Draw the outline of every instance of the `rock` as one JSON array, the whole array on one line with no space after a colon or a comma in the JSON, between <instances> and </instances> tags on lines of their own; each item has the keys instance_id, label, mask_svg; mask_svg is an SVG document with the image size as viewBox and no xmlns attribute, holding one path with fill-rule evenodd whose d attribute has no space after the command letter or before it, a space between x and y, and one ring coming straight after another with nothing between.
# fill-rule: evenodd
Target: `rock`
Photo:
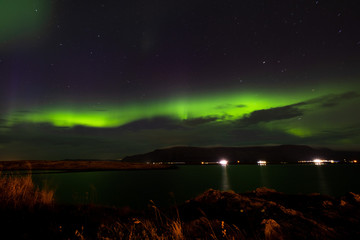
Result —
<instances>
[{"instance_id":1,"label":"rock","mask_svg":"<svg viewBox=\"0 0 360 240\"><path fill-rule=\"evenodd\" d=\"M267 188L265 187L261 187L259 188L255 188L257 189L253 191L257 196L268 195L270 193L279 193L276 190Z\"/></svg>"},{"instance_id":2,"label":"rock","mask_svg":"<svg viewBox=\"0 0 360 240\"><path fill-rule=\"evenodd\" d=\"M261 222L261 224L265 225L264 231L265 239L266 240L282 240L283 238L281 227L275 220L271 219L265 219Z\"/></svg>"},{"instance_id":3,"label":"rock","mask_svg":"<svg viewBox=\"0 0 360 240\"><path fill-rule=\"evenodd\" d=\"M322 206L325 208L333 206L333 203L331 201L327 200L326 200L322 202Z\"/></svg>"},{"instance_id":4,"label":"rock","mask_svg":"<svg viewBox=\"0 0 360 240\"><path fill-rule=\"evenodd\" d=\"M302 216L302 214L298 213L296 210L292 209L285 208L284 206L279 205L279 207L284 214L285 212L285 214L293 216L300 215Z\"/></svg>"},{"instance_id":5,"label":"rock","mask_svg":"<svg viewBox=\"0 0 360 240\"><path fill-rule=\"evenodd\" d=\"M360 235L360 231L357 227L360 221L360 194L349 193L341 198L337 199L327 196L315 194L287 194L274 191L276 190L265 188L259 188L254 191L240 194L232 191L208 190L194 199L186 203L180 210L183 219L193 221L200 217L204 216L209 220L205 222L194 222L196 227L194 231L197 232L211 223L215 231L218 224L217 219L223 221L234 229L237 228L236 234L243 234L245 238L233 238L236 239L246 239L246 236L256 236L261 239L338 239ZM221 236L223 228L217 227L216 235ZM230 229L227 229L226 234L230 234Z\"/></svg>"},{"instance_id":6,"label":"rock","mask_svg":"<svg viewBox=\"0 0 360 240\"><path fill-rule=\"evenodd\" d=\"M360 203L360 195L352 192L350 192L341 197L341 201L342 201L346 202L346 206L347 205L359 205ZM345 205L341 205L341 206L345 206Z\"/></svg>"},{"instance_id":7,"label":"rock","mask_svg":"<svg viewBox=\"0 0 360 240\"><path fill-rule=\"evenodd\" d=\"M348 193L350 194L351 197L352 195L353 200L357 202L358 203L360 203L360 195L358 194L356 194L352 192Z\"/></svg>"}]
</instances>

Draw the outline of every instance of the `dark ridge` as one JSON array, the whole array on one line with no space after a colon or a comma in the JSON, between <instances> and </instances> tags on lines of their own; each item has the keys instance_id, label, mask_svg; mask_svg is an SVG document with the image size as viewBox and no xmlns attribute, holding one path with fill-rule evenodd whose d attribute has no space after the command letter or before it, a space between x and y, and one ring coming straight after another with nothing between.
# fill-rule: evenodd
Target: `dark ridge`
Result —
<instances>
[{"instance_id":1,"label":"dark ridge","mask_svg":"<svg viewBox=\"0 0 360 240\"><path fill-rule=\"evenodd\" d=\"M158 149L148 153L129 156L125 157L122 161L127 162L184 162L189 164L193 163L208 162L217 162L223 158L227 159L230 163L234 163L238 161L241 163L255 163L259 160L264 160L270 163L279 163L283 162L294 163L300 161L313 160L314 158L318 158L345 162L349 160L358 159L360 156L360 152L350 151L337 151L325 148L314 148L303 145L281 145L279 146L267 146L245 147L175 147L163 149Z\"/></svg>"}]
</instances>

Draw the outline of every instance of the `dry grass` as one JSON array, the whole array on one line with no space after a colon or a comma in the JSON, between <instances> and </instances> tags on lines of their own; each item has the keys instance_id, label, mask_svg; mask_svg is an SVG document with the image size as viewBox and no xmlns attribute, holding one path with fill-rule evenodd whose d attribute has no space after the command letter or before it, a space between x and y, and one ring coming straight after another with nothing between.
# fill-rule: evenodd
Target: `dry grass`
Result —
<instances>
[{"instance_id":1,"label":"dry grass","mask_svg":"<svg viewBox=\"0 0 360 240\"><path fill-rule=\"evenodd\" d=\"M172 240L195 239L224 240L238 240L247 239L239 228L234 225L232 227L227 224L224 227L224 222L214 221L209 221L207 218L207 223L203 224L201 228L196 225L194 226L190 223L184 223L178 220L174 220L168 219L162 224L156 221L147 219L140 219L136 218L129 222L117 221L110 225L101 225L97 234L97 239L107 240L111 239L146 240ZM215 234L213 229L217 229ZM209 226L205 226L208 222ZM250 239L256 239L255 237Z\"/></svg>"},{"instance_id":2,"label":"dry grass","mask_svg":"<svg viewBox=\"0 0 360 240\"><path fill-rule=\"evenodd\" d=\"M178 240L185 239L183 232L182 223L178 217L174 220L169 218L160 211L151 201L152 205L151 207L154 211L154 217L150 219L148 218L133 218L126 222L121 221L117 221L112 224L108 225L101 225L98 232L98 239L126 239L133 240L137 239L152 240L171 240L169 239Z\"/></svg>"},{"instance_id":3,"label":"dry grass","mask_svg":"<svg viewBox=\"0 0 360 240\"><path fill-rule=\"evenodd\" d=\"M0 173L0 206L4 208L21 208L26 207L31 208L35 206L42 206L46 205L48 206L53 204L54 200L54 190L45 189L40 189L34 185L32 180L31 175L21 176L5 176Z\"/></svg>"},{"instance_id":4,"label":"dry grass","mask_svg":"<svg viewBox=\"0 0 360 240\"><path fill-rule=\"evenodd\" d=\"M116 221L111 224L102 224L99 229L97 236L98 239L106 240L113 239L144 240L173 240L196 239L223 240L235 240L247 239L239 228L234 225L230 226L223 221L215 220L210 220L204 216L199 221L184 223L186 222L181 221L178 211L176 216L171 218L167 216L154 205L150 206L154 211L153 217L133 218L128 221Z\"/></svg>"}]
</instances>

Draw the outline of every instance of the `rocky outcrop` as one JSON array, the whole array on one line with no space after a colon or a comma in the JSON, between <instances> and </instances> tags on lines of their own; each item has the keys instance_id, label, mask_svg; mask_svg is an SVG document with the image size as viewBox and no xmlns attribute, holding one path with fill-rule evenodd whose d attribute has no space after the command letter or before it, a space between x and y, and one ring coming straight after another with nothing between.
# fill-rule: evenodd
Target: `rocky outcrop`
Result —
<instances>
[{"instance_id":1,"label":"rocky outcrop","mask_svg":"<svg viewBox=\"0 0 360 240\"><path fill-rule=\"evenodd\" d=\"M186 221L195 221L205 216L211 222L212 220L223 221L230 226L236 226L246 239L351 239L356 236L360 236L360 195L351 193L339 199L317 194L301 195L293 195L281 193L271 189L263 188L259 188L252 192L241 194L230 191L225 192L211 189L205 192L194 199L187 202L179 208L182 215L182 219Z\"/></svg>"},{"instance_id":2,"label":"rocky outcrop","mask_svg":"<svg viewBox=\"0 0 360 240\"><path fill-rule=\"evenodd\" d=\"M12 209L4 207L0 208L1 212L0 227L3 237L10 236L14 239L216 239L220 240L235 239L243 240L312 239L359 239L360 233L360 209L359 194L349 193L340 198L334 198L318 194L300 195L293 195L281 193L271 189L259 188L251 192L239 194L232 191L220 191L211 189L179 206L165 210L157 208L152 201L148 210L135 211L128 208L118 209L109 207L90 205L55 205L30 209Z\"/></svg>"},{"instance_id":3,"label":"rocky outcrop","mask_svg":"<svg viewBox=\"0 0 360 240\"><path fill-rule=\"evenodd\" d=\"M275 220L271 219L265 219L260 223L264 225L265 225L264 233L265 239L266 240L281 240L283 239L283 235L281 229L281 227Z\"/></svg>"}]
</instances>

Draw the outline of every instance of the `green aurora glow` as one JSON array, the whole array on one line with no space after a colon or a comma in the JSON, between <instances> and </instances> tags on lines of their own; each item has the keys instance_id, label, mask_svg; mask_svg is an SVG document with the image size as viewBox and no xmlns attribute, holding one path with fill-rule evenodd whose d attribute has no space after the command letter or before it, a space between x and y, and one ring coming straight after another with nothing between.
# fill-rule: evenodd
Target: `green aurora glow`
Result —
<instances>
[{"instance_id":1,"label":"green aurora glow","mask_svg":"<svg viewBox=\"0 0 360 240\"><path fill-rule=\"evenodd\" d=\"M9 114L9 122L18 122L49 123L58 127L73 127L77 125L92 127L118 127L136 120L161 116L167 116L181 120L211 116L221 119L220 121L234 120L239 118L256 110L266 109L284 106L311 99L315 95L312 93L306 95L290 93L285 96L276 94L254 93L246 94L240 93L238 94L226 94L222 95L216 94L203 97L183 99L174 99L158 101L142 104L130 104L119 106L111 105L105 106L105 110L98 109L84 105L71 106L47 107L36 108L24 113L21 119L17 119L16 114Z\"/></svg>"},{"instance_id":2,"label":"green aurora glow","mask_svg":"<svg viewBox=\"0 0 360 240\"><path fill-rule=\"evenodd\" d=\"M360 19L354 3L319 1L277 3L264 5L263 1L195 1L185 4L181 1L100 1L0 0L0 160L23 159L47 159L86 158L113 159L169 146L248 146L288 144L299 144L331 148L360 150L360 71L360 43L356 23Z\"/></svg>"},{"instance_id":3,"label":"green aurora glow","mask_svg":"<svg viewBox=\"0 0 360 240\"><path fill-rule=\"evenodd\" d=\"M135 102L126 104L103 104L101 109L89 103L85 104L45 106L31 108L20 111L25 109L12 109L7 116L7 126L11 126L18 123L45 123L50 124L56 127L71 127L80 126L98 128L109 128L120 127L135 121L160 117L167 117L172 119L181 121L190 119L207 118L215 118L214 122L224 124L233 122L250 115L253 111L267 110L291 105L309 101L333 94L342 94L347 89L339 88L330 88L314 91L308 89L283 92L261 90L246 92L236 91L224 93L214 93L202 94L186 97L180 97L169 99L154 100L146 103ZM308 137L313 135L328 125L323 123L317 125L317 121L321 122L321 119L316 120L315 118L304 124L306 117L304 121L294 121L294 119L279 120L260 124L263 128L270 129L276 129L295 136L302 137ZM297 107L312 112L310 110L317 106L313 104ZM322 113L321 116L326 115Z\"/></svg>"}]
</instances>

